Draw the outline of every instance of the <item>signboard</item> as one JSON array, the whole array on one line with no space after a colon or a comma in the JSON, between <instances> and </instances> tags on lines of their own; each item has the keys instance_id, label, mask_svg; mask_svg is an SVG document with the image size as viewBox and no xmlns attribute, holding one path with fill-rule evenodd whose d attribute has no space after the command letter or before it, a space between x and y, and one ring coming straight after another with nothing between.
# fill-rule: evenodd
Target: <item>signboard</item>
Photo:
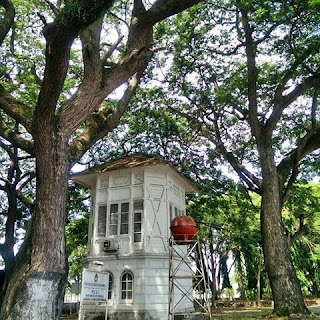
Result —
<instances>
[{"instance_id":1,"label":"signboard","mask_svg":"<svg viewBox=\"0 0 320 320\"><path fill-rule=\"evenodd\" d=\"M106 301L108 288L109 274L86 269L84 268L82 278L82 288L81 301Z\"/></svg>"}]
</instances>

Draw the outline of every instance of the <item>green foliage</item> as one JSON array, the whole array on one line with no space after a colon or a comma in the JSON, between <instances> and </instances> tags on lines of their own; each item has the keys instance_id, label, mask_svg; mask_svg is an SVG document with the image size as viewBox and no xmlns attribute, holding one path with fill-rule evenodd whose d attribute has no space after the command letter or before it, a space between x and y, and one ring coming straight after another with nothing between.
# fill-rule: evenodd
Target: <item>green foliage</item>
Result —
<instances>
[{"instance_id":1,"label":"green foliage","mask_svg":"<svg viewBox=\"0 0 320 320\"><path fill-rule=\"evenodd\" d=\"M81 278L81 275L83 268L82 260L87 257L87 248L86 246L82 246L80 245L74 249L68 257L69 268L69 272L68 276L70 281L72 281L79 282Z\"/></svg>"},{"instance_id":2,"label":"green foliage","mask_svg":"<svg viewBox=\"0 0 320 320\"><path fill-rule=\"evenodd\" d=\"M75 184L75 183L70 182L68 186L68 193L67 210L68 214L67 218L67 222L72 222L72 220L84 214L88 214L90 209L89 206L89 202L88 200L90 196L89 191L85 188Z\"/></svg>"},{"instance_id":3,"label":"green foliage","mask_svg":"<svg viewBox=\"0 0 320 320\"><path fill-rule=\"evenodd\" d=\"M65 24L69 24L71 20L77 29L79 23L81 29L84 26L92 23L102 16L105 11L111 6L113 1L105 1L105 8L97 7L95 3L91 3L87 1L81 0L75 0L71 1L66 1L59 14L56 20L57 24L62 26L63 28Z\"/></svg>"},{"instance_id":4,"label":"green foliage","mask_svg":"<svg viewBox=\"0 0 320 320\"><path fill-rule=\"evenodd\" d=\"M88 230L89 224L89 214L83 214L69 222L69 223L66 227L66 245L69 267L69 281L79 281L81 274L83 266L82 265L82 261L87 255Z\"/></svg>"},{"instance_id":5,"label":"green foliage","mask_svg":"<svg viewBox=\"0 0 320 320\"><path fill-rule=\"evenodd\" d=\"M319 262L320 260L320 212L319 208L320 196L320 185L309 183L307 184L298 184L294 186L291 196L285 207L287 211L285 215L285 219L286 225L291 236L301 228L305 228L305 234L294 242L291 250L294 263L297 269L297 273L302 285L305 294L308 295L319 296L320 276Z\"/></svg>"},{"instance_id":6,"label":"green foliage","mask_svg":"<svg viewBox=\"0 0 320 320\"><path fill-rule=\"evenodd\" d=\"M87 255L88 250L87 247L88 239L89 217L90 204L88 200L89 197L88 190L77 185L70 183L68 189L68 196L67 209L68 213L66 229L66 251L68 259L69 269L69 281L73 282L74 281L78 282L81 276L83 266L82 265L82 261Z\"/></svg>"}]
</instances>

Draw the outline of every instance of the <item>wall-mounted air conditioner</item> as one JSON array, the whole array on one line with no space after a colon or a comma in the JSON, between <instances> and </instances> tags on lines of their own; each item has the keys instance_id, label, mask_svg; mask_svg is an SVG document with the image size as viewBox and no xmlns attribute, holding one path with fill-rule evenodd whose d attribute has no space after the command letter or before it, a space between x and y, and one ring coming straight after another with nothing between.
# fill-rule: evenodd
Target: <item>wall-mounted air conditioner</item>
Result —
<instances>
[{"instance_id":1,"label":"wall-mounted air conditioner","mask_svg":"<svg viewBox=\"0 0 320 320\"><path fill-rule=\"evenodd\" d=\"M103 248L101 249L105 252L117 252L119 249L119 244L117 240L112 238L108 239L104 239L103 244Z\"/></svg>"}]
</instances>

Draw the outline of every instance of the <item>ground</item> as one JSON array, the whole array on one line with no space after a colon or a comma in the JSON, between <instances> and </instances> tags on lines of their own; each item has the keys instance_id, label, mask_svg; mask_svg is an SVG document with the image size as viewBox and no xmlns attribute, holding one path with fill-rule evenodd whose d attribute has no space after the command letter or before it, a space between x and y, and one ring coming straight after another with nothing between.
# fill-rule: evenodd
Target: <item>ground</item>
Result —
<instances>
[{"instance_id":1,"label":"ground","mask_svg":"<svg viewBox=\"0 0 320 320\"><path fill-rule=\"evenodd\" d=\"M224 320L251 320L255 319L264 320L270 319L275 320L287 320L289 317L277 317L271 316L272 308L252 308L248 309L244 309L238 310L232 309L224 310L219 312L218 310L214 310L213 315L213 320L219 319ZM320 306L310 306L309 309L312 313L312 315L306 318L302 318L305 320L320 320ZM292 315L289 320L298 320L303 319L300 317Z\"/></svg>"},{"instance_id":2,"label":"ground","mask_svg":"<svg viewBox=\"0 0 320 320\"><path fill-rule=\"evenodd\" d=\"M271 317L271 313L272 309L270 308L253 308L249 309L243 309L239 310L231 309L225 309L221 310L215 309L213 313L213 320L255 320L253 319L262 320L288 320L288 317ZM312 313L312 315L305 318L302 318L294 315L289 318L289 320L320 320L320 304L315 306L309 306L309 309ZM64 320L76 320L78 315L74 314L72 315L64 315L59 319Z\"/></svg>"}]
</instances>

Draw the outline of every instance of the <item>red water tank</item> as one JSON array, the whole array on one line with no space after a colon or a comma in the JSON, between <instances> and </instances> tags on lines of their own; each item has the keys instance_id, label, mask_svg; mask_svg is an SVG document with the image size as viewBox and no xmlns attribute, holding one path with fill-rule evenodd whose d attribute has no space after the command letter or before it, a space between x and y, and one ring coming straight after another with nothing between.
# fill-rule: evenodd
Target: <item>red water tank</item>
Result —
<instances>
[{"instance_id":1,"label":"red water tank","mask_svg":"<svg viewBox=\"0 0 320 320\"><path fill-rule=\"evenodd\" d=\"M183 215L175 217L172 221L170 227L174 240L179 241L192 240L192 239L196 233L197 229L196 228L196 224L192 217L184 215Z\"/></svg>"}]
</instances>

